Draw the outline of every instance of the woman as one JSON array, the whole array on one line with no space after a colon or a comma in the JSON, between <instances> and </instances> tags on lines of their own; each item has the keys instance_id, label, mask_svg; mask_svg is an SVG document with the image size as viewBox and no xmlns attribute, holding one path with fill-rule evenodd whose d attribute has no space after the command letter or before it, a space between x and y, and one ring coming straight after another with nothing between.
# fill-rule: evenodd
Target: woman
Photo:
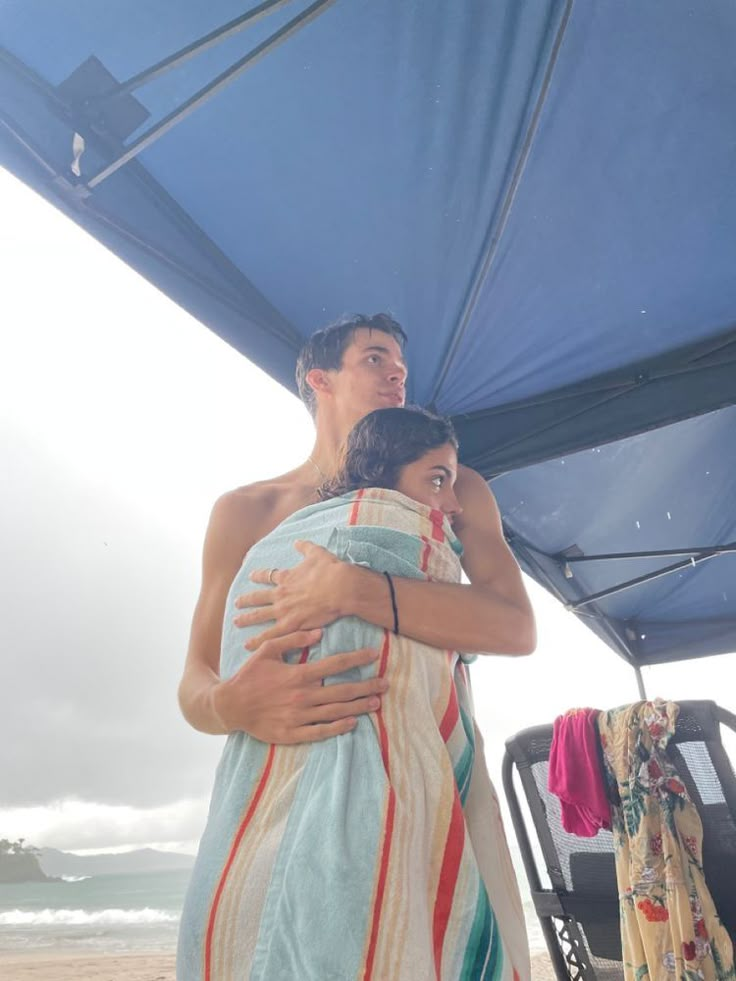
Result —
<instances>
[{"instance_id":1,"label":"woman","mask_svg":"<svg viewBox=\"0 0 736 981\"><path fill-rule=\"evenodd\" d=\"M377 713L357 719L356 728L345 736L302 746L270 746L241 733L229 736L217 774L209 816L182 917L177 977L180 981L237 979L331 981L374 978L379 981L528 977L528 964L521 908L495 800L476 741L465 663L456 651L441 651L402 636L395 600L393 633L351 617L325 627L319 643L292 656L310 662L347 649L372 646L382 651L377 664L330 680L335 684L377 672L391 678L390 693ZM221 675L231 677L247 656L242 629L233 627L234 602L253 568L292 566L298 558L292 542L304 538L325 546L341 558L383 572L393 600L392 575L458 581L460 546L451 526L459 507L453 488L457 469L457 441L449 422L418 410L386 409L369 413L350 433L339 474L322 489L323 502L297 512L251 549L231 588L226 607L221 658Z\"/></svg>"}]
</instances>

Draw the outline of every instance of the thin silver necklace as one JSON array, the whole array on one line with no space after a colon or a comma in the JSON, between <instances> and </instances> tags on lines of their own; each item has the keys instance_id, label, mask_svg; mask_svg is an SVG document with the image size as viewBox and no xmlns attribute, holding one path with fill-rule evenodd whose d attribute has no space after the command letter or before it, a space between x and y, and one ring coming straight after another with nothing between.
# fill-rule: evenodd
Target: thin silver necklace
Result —
<instances>
[{"instance_id":1,"label":"thin silver necklace","mask_svg":"<svg viewBox=\"0 0 736 981\"><path fill-rule=\"evenodd\" d=\"M327 475L325 474L316 462L311 455L308 458L309 461L313 466L323 481L327 481L328 479Z\"/></svg>"}]
</instances>

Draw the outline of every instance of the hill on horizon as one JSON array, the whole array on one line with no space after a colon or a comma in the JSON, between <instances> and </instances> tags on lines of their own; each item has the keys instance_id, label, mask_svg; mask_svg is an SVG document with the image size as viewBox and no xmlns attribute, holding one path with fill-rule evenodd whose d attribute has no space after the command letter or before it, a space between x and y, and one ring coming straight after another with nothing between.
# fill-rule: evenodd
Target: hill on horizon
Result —
<instances>
[{"instance_id":1,"label":"hill on horizon","mask_svg":"<svg viewBox=\"0 0 736 981\"><path fill-rule=\"evenodd\" d=\"M195 856L146 848L123 853L104 853L85 855L78 855L52 848L40 848L39 853L39 861L44 873L48 876L80 876L129 874L192 869Z\"/></svg>"}]
</instances>

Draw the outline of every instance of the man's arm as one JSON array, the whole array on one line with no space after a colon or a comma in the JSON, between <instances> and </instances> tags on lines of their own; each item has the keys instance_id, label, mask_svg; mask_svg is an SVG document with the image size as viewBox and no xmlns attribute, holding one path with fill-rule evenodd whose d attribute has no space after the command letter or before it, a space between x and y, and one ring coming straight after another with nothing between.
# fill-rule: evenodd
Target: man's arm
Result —
<instances>
[{"instance_id":1,"label":"man's arm","mask_svg":"<svg viewBox=\"0 0 736 981\"><path fill-rule=\"evenodd\" d=\"M262 503L236 492L222 496L215 505L205 538L201 590L194 614L185 668L179 688L179 702L185 718L195 729L216 735L242 730L266 742L283 743L314 741L347 732L355 726L355 717L378 708L377 696L387 688L384 680L376 677L360 683L322 686L324 678L375 660L378 653L368 650L340 654L313 664L293 665L283 662L285 652L314 644L319 638L320 630L291 632L261 647L232 678L222 681L218 675L223 614L230 585L251 542L244 538L243 527L258 527L264 519Z\"/></svg>"},{"instance_id":2,"label":"man's arm","mask_svg":"<svg viewBox=\"0 0 736 981\"><path fill-rule=\"evenodd\" d=\"M202 564L202 583L191 626L189 646L183 675L179 687L179 702L183 715L194 728L207 733L222 734L229 731L214 706L214 696L220 682L219 667L222 621L227 593L244 554L243 545L247 549L251 543L242 541L242 535L231 533L244 517L242 504L232 492L225 495L216 502L211 515L204 542Z\"/></svg>"},{"instance_id":3,"label":"man's arm","mask_svg":"<svg viewBox=\"0 0 736 981\"><path fill-rule=\"evenodd\" d=\"M463 585L394 578L401 632L433 646L453 647L467 653L491 653L511 655L531 654L537 644L533 613L517 564L504 539L500 515L494 498L482 476L467 468L460 468L455 491L464 511L455 521L455 530L464 547L462 565L471 584ZM381 625L392 628L393 614L390 602L386 603L385 583L363 581L363 590L356 605L355 614L369 620L371 612L381 607L384 612ZM384 585L382 605L380 588Z\"/></svg>"},{"instance_id":4,"label":"man's arm","mask_svg":"<svg viewBox=\"0 0 736 981\"><path fill-rule=\"evenodd\" d=\"M463 511L455 526L464 547L463 567L472 583L465 585L431 582L395 577L394 581L401 633L432 646L456 648L468 653L530 654L537 645L534 618L517 564L504 539L500 516L493 496L481 475L462 467L455 486ZM390 630L393 626L393 612L388 587L384 575L340 561L325 550L305 542L299 546L306 559L293 569L276 572L276 589L248 594L237 603L245 611L234 620L238 626L275 619L277 623L248 643L252 650L290 630L323 626L340 616L354 615ZM253 577L258 582L262 574Z\"/></svg>"}]
</instances>

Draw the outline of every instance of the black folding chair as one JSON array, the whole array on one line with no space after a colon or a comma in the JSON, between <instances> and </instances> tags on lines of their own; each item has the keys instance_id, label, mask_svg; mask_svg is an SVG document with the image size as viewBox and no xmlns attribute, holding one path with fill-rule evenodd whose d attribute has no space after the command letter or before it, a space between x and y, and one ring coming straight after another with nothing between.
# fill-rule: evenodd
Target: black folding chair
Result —
<instances>
[{"instance_id":1,"label":"black folding chair","mask_svg":"<svg viewBox=\"0 0 736 981\"><path fill-rule=\"evenodd\" d=\"M548 762L552 738L551 724L524 730L507 741L503 769L503 783L532 896L557 978L587 981L612 981L624 978L612 833L601 831L592 840L571 835L562 829L559 800L547 790ZM736 776L721 740L720 724L736 731L736 716L710 701L681 701L676 733L667 750L703 820L703 858L706 880L722 922L736 944ZM514 783L515 768L523 790L552 888L544 888Z\"/></svg>"}]
</instances>

